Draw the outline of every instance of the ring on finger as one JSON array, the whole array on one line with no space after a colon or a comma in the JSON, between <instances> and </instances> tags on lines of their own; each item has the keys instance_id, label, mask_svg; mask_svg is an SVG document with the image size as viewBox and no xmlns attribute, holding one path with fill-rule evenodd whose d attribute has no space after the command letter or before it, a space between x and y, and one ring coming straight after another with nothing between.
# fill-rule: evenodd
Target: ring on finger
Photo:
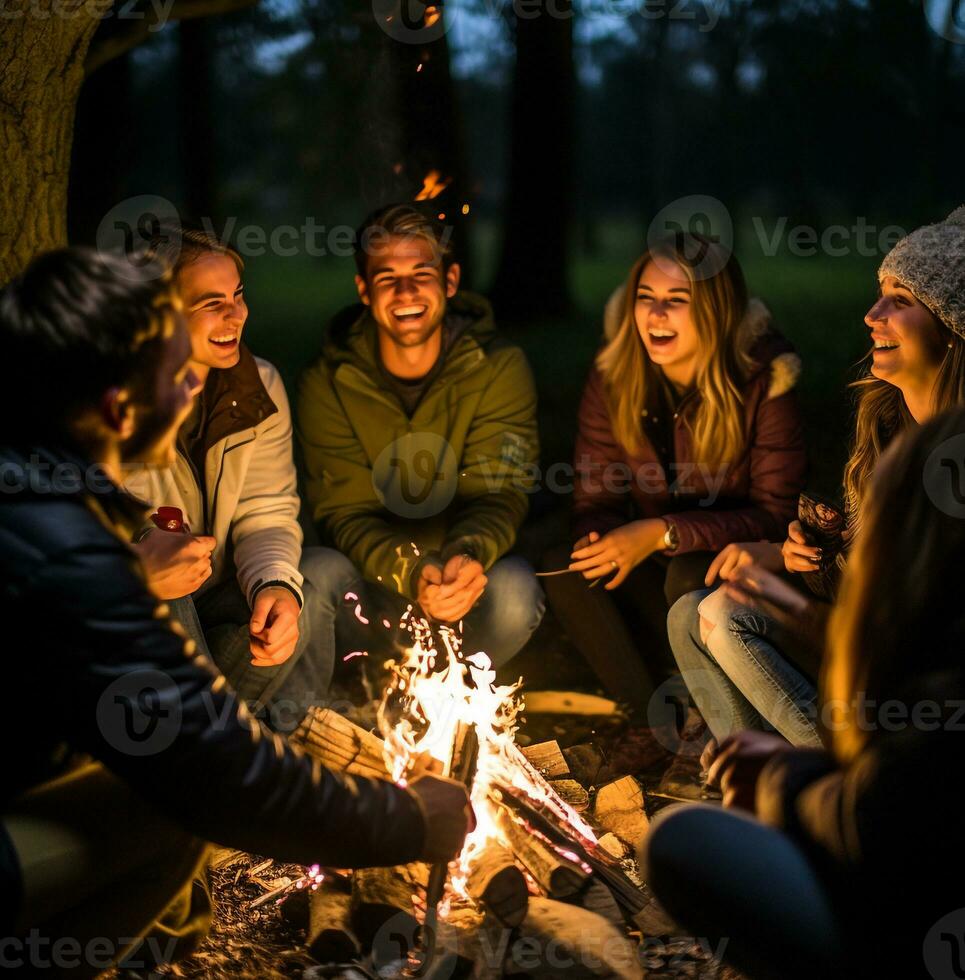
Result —
<instances>
[{"instance_id":1,"label":"ring on finger","mask_svg":"<svg viewBox=\"0 0 965 980\"><path fill-rule=\"evenodd\" d=\"M615 570L619 567L618 564L616 560L611 560L611 565L614 570Z\"/></svg>"}]
</instances>

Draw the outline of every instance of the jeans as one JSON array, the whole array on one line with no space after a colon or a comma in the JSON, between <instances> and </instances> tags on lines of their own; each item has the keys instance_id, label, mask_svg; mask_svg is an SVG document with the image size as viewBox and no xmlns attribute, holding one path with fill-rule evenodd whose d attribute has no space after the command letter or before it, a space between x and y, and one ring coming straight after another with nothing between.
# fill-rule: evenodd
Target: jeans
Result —
<instances>
[{"instance_id":1,"label":"jeans","mask_svg":"<svg viewBox=\"0 0 965 980\"><path fill-rule=\"evenodd\" d=\"M668 913L693 936L709 940L726 960L753 977L810 980L842 976L840 963L844 947L831 899L824 884L803 853L789 837L747 816L706 805L694 804L666 808L655 818L645 841L640 846L638 858L642 875Z\"/></svg>"},{"instance_id":2,"label":"jeans","mask_svg":"<svg viewBox=\"0 0 965 980\"><path fill-rule=\"evenodd\" d=\"M616 590L608 591L601 584L594 587L579 574L567 574L545 578L544 583L553 612L571 641L590 666L610 697L629 706L635 721L648 721L648 709L654 694L676 672L667 637L667 612L678 597L701 585L714 553L693 552L669 558L659 553L640 563ZM555 546L541 559L545 571L565 568L570 562L571 546Z\"/></svg>"},{"instance_id":3,"label":"jeans","mask_svg":"<svg viewBox=\"0 0 965 980\"><path fill-rule=\"evenodd\" d=\"M488 583L482 596L463 620L463 650L467 653L486 652L495 668L505 665L524 645L539 625L545 609L545 597L530 565L522 558L511 556L499 560L486 572ZM337 557L326 563L323 589L327 602L341 604L345 612L339 615L340 647L343 638L357 650L368 652L393 652L410 645L407 631L399 630L399 621L413 601L379 584L364 580L350 560L340 553L323 549ZM346 596L357 597L346 601Z\"/></svg>"},{"instance_id":4,"label":"jeans","mask_svg":"<svg viewBox=\"0 0 965 980\"><path fill-rule=\"evenodd\" d=\"M781 627L768 616L719 595L717 604L717 621L705 642L701 639L699 605L713 590L703 589L681 597L669 611L668 630L672 651L695 704L718 741L741 730L773 728L795 745L805 747L821 747L822 743L816 723L816 688L814 682L803 674L781 654Z\"/></svg>"},{"instance_id":5,"label":"jeans","mask_svg":"<svg viewBox=\"0 0 965 980\"><path fill-rule=\"evenodd\" d=\"M209 655L241 700L277 731L292 732L312 705L323 703L328 697L336 659L335 623L341 595L331 589L332 580L342 572L344 559L340 553L327 548L311 547L303 550L299 569L303 577L303 606L298 620L299 636L294 652L285 663L274 667L258 667L251 664L249 633L250 607L234 576L204 591L168 603L172 612L201 650Z\"/></svg>"},{"instance_id":6,"label":"jeans","mask_svg":"<svg viewBox=\"0 0 965 980\"><path fill-rule=\"evenodd\" d=\"M314 547L303 549L300 571L304 577L304 604L298 621L300 634L294 653L282 666L265 668L250 665L248 621L251 615L246 598L233 578L200 593L168 603L172 612L203 651L208 653L242 700L276 731L293 732L312 705L327 703L339 652L394 653L408 645L408 635L398 630L399 621L410 601L376 583L365 582L351 561L335 549ZM486 651L495 667L503 665L519 651L538 626L544 612L544 596L530 566L521 558L510 557L499 560L487 573L488 583L482 598L464 619L463 647L467 652ZM359 597L348 602L346 595Z\"/></svg>"}]
</instances>

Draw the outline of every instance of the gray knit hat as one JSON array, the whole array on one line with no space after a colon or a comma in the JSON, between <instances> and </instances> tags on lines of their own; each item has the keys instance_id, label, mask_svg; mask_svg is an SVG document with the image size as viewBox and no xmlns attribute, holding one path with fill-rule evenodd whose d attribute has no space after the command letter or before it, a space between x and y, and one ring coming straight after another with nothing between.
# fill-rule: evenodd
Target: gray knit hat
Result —
<instances>
[{"instance_id":1,"label":"gray knit hat","mask_svg":"<svg viewBox=\"0 0 965 980\"><path fill-rule=\"evenodd\" d=\"M886 256L878 271L879 282L887 276L894 276L910 289L914 296L950 329L965 339L965 205L957 208L942 222L921 227L900 240Z\"/></svg>"}]
</instances>

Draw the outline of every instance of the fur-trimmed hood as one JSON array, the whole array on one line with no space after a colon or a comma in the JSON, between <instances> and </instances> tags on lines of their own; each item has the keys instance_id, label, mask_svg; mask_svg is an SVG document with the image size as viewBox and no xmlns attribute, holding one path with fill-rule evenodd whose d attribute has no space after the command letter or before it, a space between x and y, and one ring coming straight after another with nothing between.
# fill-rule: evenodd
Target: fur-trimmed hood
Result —
<instances>
[{"instance_id":1,"label":"fur-trimmed hood","mask_svg":"<svg viewBox=\"0 0 965 980\"><path fill-rule=\"evenodd\" d=\"M796 387L802 368L801 358L782 334L774 326L770 311L764 302L756 297L752 297L739 328L739 347L759 366L759 370L769 369L771 375L767 395L768 400L787 393ZM603 318L604 337L608 343L616 334L623 316L623 301L625 286L619 285L605 303Z\"/></svg>"}]
</instances>

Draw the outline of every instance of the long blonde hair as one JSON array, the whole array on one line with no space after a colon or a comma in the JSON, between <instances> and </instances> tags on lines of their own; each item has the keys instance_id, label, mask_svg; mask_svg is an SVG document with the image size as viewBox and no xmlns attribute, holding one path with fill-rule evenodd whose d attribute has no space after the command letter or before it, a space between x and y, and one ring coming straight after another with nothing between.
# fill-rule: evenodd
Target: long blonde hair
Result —
<instances>
[{"instance_id":1,"label":"long blonde hair","mask_svg":"<svg viewBox=\"0 0 965 980\"><path fill-rule=\"evenodd\" d=\"M901 390L888 382L874 377L869 374L852 384L857 391L855 428L850 457L844 472L844 490L846 510L852 532L857 531L862 496L880 456L895 436L906 430L913 419L905 404ZM941 364L934 388L934 413L965 405L965 346L955 333L947 331L951 346Z\"/></svg>"},{"instance_id":2,"label":"long blonde hair","mask_svg":"<svg viewBox=\"0 0 965 980\"><path fill-rule=\"evenodd\" d=\"M658 368L648 356L636 324L635 309L638 284L646 265L653 260L668 260L678 266L688 278L691 291L691 313L701 346L695 383L701 399L690 422L694 447L694 461L716 472L740 457L745 441L741 387L750 372L751 360L738 346L738 329L747 311L749 299L744 277L736 258L716 242L696 233L678 233L652 245L634 264L627 278L621 322L614 337L598 354L596 364L603 377L613 434L630 454L640 451L643 441L641 419L649 392L659 385ZM719 270L709 276L697 274L708 267Z\"/></svg>"},{"instance_id":3,"label":"long blonde hair","mask_svg":"<svg viewBox=\"0 0 965 980\"><path fill-rule=\"evenodd\" d=\"M962 694L963 665L961 652L965 642L965 605L962 601L962 587L965 582L965 508L962 504L961 486L955 487L949 463L961 481L963 461L959 442L965 435L965 411L960 406L902 434L883 456L860 501L862 530L847 564L837 602L828 623L826 663L822 679L823 704L831 747L845 765L869 743L874 729L858 712L859 705L880 708L884 700L902 698L914 701L937 700L940 704Z\"/></svg>"}]
</instances>

